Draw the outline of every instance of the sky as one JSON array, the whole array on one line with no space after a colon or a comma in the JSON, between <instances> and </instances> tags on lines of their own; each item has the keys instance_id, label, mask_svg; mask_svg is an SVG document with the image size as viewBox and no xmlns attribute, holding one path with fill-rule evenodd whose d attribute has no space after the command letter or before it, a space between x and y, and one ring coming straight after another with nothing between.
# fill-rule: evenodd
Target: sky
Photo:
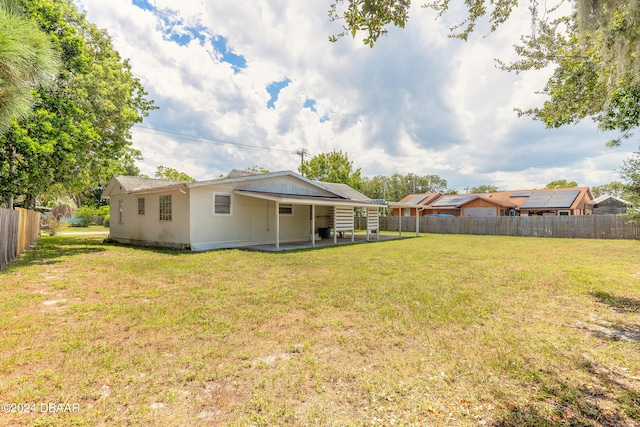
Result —
<instances>
[{"instance_id":1,"label":"sky","mask_svg":"<svg viewBox=\"0 0 640 427\"><path fill-rule=\"evenodd\" d=\"M136 163L143 173L153 177L158 165L175 168L199 180L213 179L234 169L261 168L271 171L297 170L302 157L294 152L305 149L309 156L341 150L365 176L401 174L437 175L446 180L449 188L463 193L473 186L494 185L503 190L543 188L548 182L563 179L592 187L620 180L617 170L639 149L639 137L628 138L618 149L606 148L605 142L618 135L600 132L590 119L558 129L546 129L542 123L519 115L513 109L540 106L545 98L535 92L543 88L550 70L516 75L497 69L495 59L512 60L520 36L531 32L529 10L522 8L494 34L480 26L467 43L447 37L448 29L463 17L454 7L441 19L415 1L405 29L392 28L372 49L351 36L329 43L329 36L341 32L341 23L328 20L329 1L247 0L209 2L190 0L75 0L91 22L110 33L115 50L132 65L132 71L159 108L132 129L133 147L141 150L144 159Z\"/></svg>"}]
</instances>

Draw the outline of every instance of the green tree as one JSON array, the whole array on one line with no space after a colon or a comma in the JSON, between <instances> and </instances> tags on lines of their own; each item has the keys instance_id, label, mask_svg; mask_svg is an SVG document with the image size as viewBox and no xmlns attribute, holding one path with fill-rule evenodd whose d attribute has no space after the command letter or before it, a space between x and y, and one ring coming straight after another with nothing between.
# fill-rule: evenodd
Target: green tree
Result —
<instances>
[{"instance_id":1,"label":"green tree","mask_svg":"<svg viewBox=\"0 0 640 427\"><path fill-rule=\"evenodd\" d=\"M52 83L59 66L59 57L47 34L40 30L35 23L26 16L20 9L16 1L12 0L0 0L0 132L6 130L13 118L23 118L31 108L32 100L32 89Z\"/></svg>"},{"instance_id":2,"label":"green tree","mask_svg":"<svg viewBox=\"0 0 640 427\"><path fill-rule=\"evenodd\" d=\"M603 130L620 132L619 137L607 143L613 146L617 145L640 125L640 17L640 2L623 0L570 0L572 8L565 16L559 16L558 7L550 5L545 0L531 2L531 13L534 30L533 34L522 37L522 44L515 48L520 59L510 64L500 63L503 70L517 72L553 68L553 74L540 92L549 97L541 107L518 111L522 115L528 115L552 128L590 118ZM372 47L389 25L404 27L408 19L409 0L335 0L330 3L329 15L331 20L344 20L344 31L329 38L334 42L340 37L365 32L364 42ZM466 7L466 15L460 23L451 27L450 37L467 40L479 21L488 20L492 32L510 18L513 9L521 3L517 0L434 0L422 6L436 11L438 18L457 5Z\"/></svg>"},{"instance_id":3,"label":"green tree","mask_svg":"<svg viewBox=\"0 0 640 427\"><path fill-rule=\"evenodd\" d=\"M397 173L390 177L382 176L375 176L371 178L364 178L362 193L373 199L381 199L393 201L398 201L410 194L420 194L436 192L443 193L447 191L447 181L437 175L427 175L421 176L411 173L404 175Z\"/></svg>"},{"instance_id":4,"label":"green tree","mask_svg":"<svg viewBox=\"0 0 640 427\"><path fill-rule=\"evenodd\" d=\"M35 92L34 109L26 119L13 122L8 132L0 138L0 199L8 199L13 195L23 195L26 205L34 205L36 197L55 185L63 186L70 194L78 194L105 181L104 172L114 169L117 163L125 169L135 155L131 148L131 126L141 121L154 107L138 79L133 76L130 65L113 48L108 34L87 21L84 13L80 13L72 0L21 0L25 11L48 35L62 58L62 68L53 86ZM10 171L10 164L15 165L14 170Z\"/></svg>"},{"instance_id":5,"label":"green tree","mask_svg":"<svg viewBox=\"0 0 640 427\"><path fill-rule=\"evenodd\" d=\"M184 182L194 182L197 180L183 172L181 172L173 168L164 166L157 166L155 174L155 178L160 179L177 181Z\"/></svg>"},{"instance_id":6,"label":"green tree","mask_svg":"<svg viewBox=\"0 0 640 427\"><path fill-rule=\"evenodd\" d=\"M499 190L497 186L493 185L488 185L484 184L486 185L481 185L472 187L469 191L473 194L487 193L491 193L498 192Z\"/></svg>"},{"instance_id":7,"label":"green tree","mask_svg":"<svg viewBox=\"0 0 640 427\"><path fill-rule=\"evenodd\" d=\"M592 187L591 191L595 199L603 195L610 195L623 198L628 197L625 195L626 191L625 186L622 182L618 181L613 181L610 183Z\"/></svg>"},{"instance_id":8,"label":"green tree","mask_svg":"<svg viewBox=\"0 0 640 427\"><path fill-rule=\"evenodd\" d=\"M545 188L550 189L565 188L569 188L578 187L578 183L574 181L569 182L565 179L558 179L560 180L555 180L550 182L546 184Z\"/></svg>"},{"instance_id":9,"label":"green tree","mask_svg":"<svg viewBox=\"0 0 640 427\"><path fill-rule=\"evenodd\" d=\"M308 179L336 183L343 183L348 185L355 189L361 189L363 185L363 181L360 168L353 170L353 162L349 160L347 153L335 150L329 153L322 153L313 157L309 160L302 163L298 169L300 173Z\"/></svg>"},{"instance_id":10,"label":"green tree","mask_svg":"<svg viewBox=\"0 0 640 427\"><path fill-rule=\"evenodd\" d=\"M636 152L630 159L624 162L624 164L619 173L625 185L625 194L628 195L628 199L635 207L640 206L640 152ZM640 212L636 211L631 215L637 220L640 220Z\"/></svg>"}]
</instances>

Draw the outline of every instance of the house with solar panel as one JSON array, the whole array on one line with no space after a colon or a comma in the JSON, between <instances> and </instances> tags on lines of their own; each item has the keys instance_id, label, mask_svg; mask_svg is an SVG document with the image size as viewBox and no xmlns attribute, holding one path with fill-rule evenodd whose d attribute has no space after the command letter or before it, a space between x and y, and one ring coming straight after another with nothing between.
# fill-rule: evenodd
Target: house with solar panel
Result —
<instances>
[{"instance_id":1,"label":"house with solar panel","mask_svg":"<svg viewBox=\"0 0 640 427\"><path fill-rule=\"evenodd\" d=\"M561 216L588 215L592 213L592 206L589 202L594 200L589 187L573 187L575 188L509 191L490 193L455 195L431 194L411 194L396 203L390 204L394 209L394 215L399 216L456 216L479 217L512 216Z\"/></svg>"}]
</instances>

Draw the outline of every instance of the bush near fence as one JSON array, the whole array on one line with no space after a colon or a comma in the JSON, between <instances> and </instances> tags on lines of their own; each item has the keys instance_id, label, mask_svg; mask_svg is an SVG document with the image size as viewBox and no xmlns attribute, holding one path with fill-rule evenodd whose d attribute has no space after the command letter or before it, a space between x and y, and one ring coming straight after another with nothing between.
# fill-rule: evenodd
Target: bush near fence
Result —
<instances>
[{"instance_id":1,"label":"bush near fence","mask_svg":"<svg viewBox=\"0 0 640 427\"><path fill-rule=\"evenodd\" d=\"M25 250L29 248L38 238L40 234L40 213L20 208L13 210L0 208L0 268L9 263Z\"/></svg>"},{"instance_id":2,"label":"bush near fence","mask_svg":"<svg viewBox=\"0 0 640 427\"><path fill-rule=\"evenodd\" d=\"M528 216L506 217L447 217L425 216L419 218L419 233L452 234L500 235L509 236L540 237L575 238L604 239L640 239L640 223L631 221L628 217L612 215L589 215L585 216ZM400 222L403 232L416 232L416 217L407 217L388 216L380 218L380 231L399 231L398 227ZM367 218L356 218L356 228L362 229Z\"/></svg>"}]
</instances>

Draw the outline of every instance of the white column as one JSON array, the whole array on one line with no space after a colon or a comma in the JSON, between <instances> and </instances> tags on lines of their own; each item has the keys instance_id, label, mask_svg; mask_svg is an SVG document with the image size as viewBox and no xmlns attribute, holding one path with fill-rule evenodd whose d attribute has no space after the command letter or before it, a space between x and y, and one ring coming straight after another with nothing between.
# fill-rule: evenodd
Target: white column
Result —
<instances>
[{"instance_id":1,"label":"white column","mask_svg":"<svg viewBox=\"0 0 640 427\"><path fill-rule=\"evenodd\" d=\"M333 208L333 229L334 245L338 244L337 243L337 234L336 230L337 220L337 210L335 206Z\"/></svg>"},{"instance_id":2,"label":"white column","mask_svg":"<svg viewBox=\"0 0 640 427\"><path fill-rule=\"evenodd\" d=\"M279 206L279 202L277 201L275 202L276 218L276 250L280 250L280 221Z\"/></svg>"},{"instance_id":3,"label":"white column","mask_svg":"<svg viewBox=\"0 0 640 427\"><path fill-rule=\"evenodd\" d=\"M315 216L316 218L315 209L315 205L311 204L311 231L312 235L311 239L312 243L312 247L315 247L316 243L315 242Z\"/></svg>"},{"instance_id":4,"label":"white column","mask_svg":"<svg viewBox=\"0 0 640 427\"><path fill-rule=\"evenodd\" d=\"M416 229L416 236L419 236L419 211L417 207L416 209L416 225L415 223Z\"/></svg>"}]
</instances>

